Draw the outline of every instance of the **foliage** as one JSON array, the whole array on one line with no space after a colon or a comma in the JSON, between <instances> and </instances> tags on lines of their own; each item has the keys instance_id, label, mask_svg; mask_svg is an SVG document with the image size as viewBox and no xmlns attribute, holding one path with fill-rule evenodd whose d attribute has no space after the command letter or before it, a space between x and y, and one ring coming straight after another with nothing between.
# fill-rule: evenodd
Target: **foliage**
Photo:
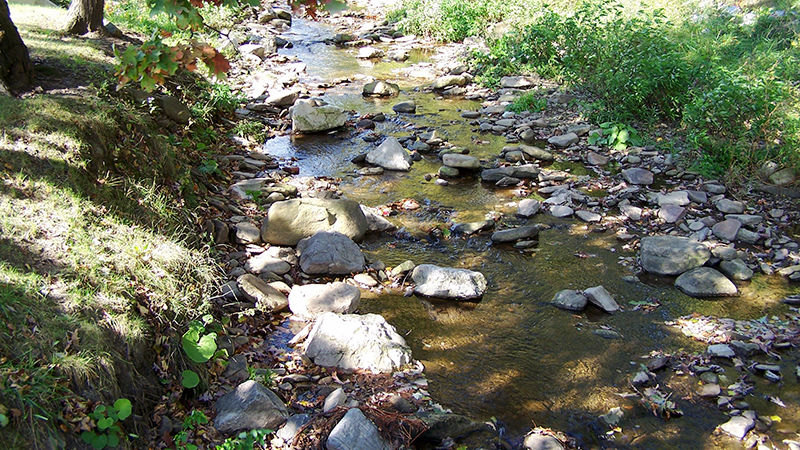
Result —
<instances>
[{"instance_id":1,"label":"foliage","mask_svg":"<svg viewBox=\"0 0 800 450\"><path fill-rule=\"evenodd\" d=\"M123 435L119 422L123 421L131 415L132 407L130 400L124 398L120 398L110 407L103 405L98 405L95 409L89 416L95 422L95 430L90 430L84 431L81 435L82 440L96 449L102 449L106 447L117 447L120 443L120 439Z\"/></svg>"},{"instance_id":2,"label":"foliage","mask_svg":"<svg viewBox=\"0 0 800 450\"><path fill-rule=\"evenodd\" d=\"M641 140L638 133L634 128L622 123L605 122L600 125L600 130L590 134L588 141L588 145L603 145L608 146L616 150L625 150L629 144L636 146L641 145Z\"/></svg>"},{"instance_id":3,"label":"foliage","mask_svg":"<svg viewBox=\"0 0 800 450\"><path fill-rule=\"evenodd\" d=\"M205 159L201 164L198 169L202 173L208 175L221 174L217 161L213 159Z\"/></svg>"},{"instance_id":4,"label":"foliage","mask_svg":"<svg viewBox=\"0 0 800 450\"><path fill-rule=\"evenodd\" d=\"M235 93L227 84L202 82L197 86L199 94L197 101L191 106L192 114L195 118L204 123L210 120L216 116L228 116L234 112L234 110L246 101L246 97L240 93Z\"/></svg>"},{"instance_id":5,"label":"foliage","mask_svg":"<svg viewBox=\"0 0 800 450\"><path fill-rule=\"evenodd\" d=\"M232 128L231 133L242 138L253 140L254 142L262 143L268 138L268 128L262 123L258 121L248 120L241 120Z\"/></svg>"},{"instance_id":6,"label":"foliage","mask_svg":"<svg viewBox=\"0 0 800 450\"><path fill-rule=\"evenodd\" d=\"M268 443L267 437L274 432L268 429L257 429L253 430L241 432L234 437L229 438L215 448L218 450L253 450L256 445L262 446L266 446Z\"/></svg>"},{"instance_id":7,"label":"foliage","mask_svg":"<svg viewBox=\"0 0 800 450\"><path fill-rule=\"evenodd\" d=\"M187 415L183 422L181 431L176 434L173 440L177 450L197 450L198 446L188 443L189 433L191 432L200 425L206 425L209 421L208 417L201 411L197 410L192 410L190 414Z\"/></svg>"},{"instance_id":8,"label":"foliage","mask_svg":"<svg viewBox=\"0 0 800 450\"><path fill-rule=\"evenodd\" d=\"M499 21L502 16L500 6L502 2L495 0L480 0L474 1L452 0L409 0L402 3L400 8L390 11L387 18L393 22L397 22L406 32L430 35L437 39L449 41L460 41L469 36L480 35L485 32L487 23Z\"/></svg>"},{"instance_id":9,"label":"foliage","mask_svg":"<svg viewBox=\"0 0 800 450\"><path fill-rule=\"evenodd\" d=\"M545 110L547 106L547 99L541 96L541 94L537 92L526 92L514 100L506 109L517 113L525 111L537 112Z\"/></svg>"},{"instance_id":10,"label":"foliage","mask_svg":"<svg viewBox=\"0 0 800 450\"><path fill-rule=\"evenodd\" d=\"M223 349L218 351L216 341L217 337L217 333L212 331L207 332L207 328L218 328L219 324L214 323L213 315L207 314L202 317L201 321L195 320L189 322L188 329L183 335L181 341L182 347L187 357L194 363L205 363L215 357L227 357L227 351ZM192 370L188 369L182 372L181 379L182 385L187 388L195 388L199 383L200 379L198 374Z\"/></svg>"}]
</instances>

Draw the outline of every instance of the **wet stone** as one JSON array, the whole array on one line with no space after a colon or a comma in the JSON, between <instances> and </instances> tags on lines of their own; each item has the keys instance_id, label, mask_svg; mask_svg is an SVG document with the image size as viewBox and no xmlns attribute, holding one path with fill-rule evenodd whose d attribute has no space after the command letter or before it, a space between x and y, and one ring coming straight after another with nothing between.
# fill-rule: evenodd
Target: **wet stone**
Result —
<instances>
[{"instance_id":1,"label":"wet stone","mask_svg":"<svg viewBox=\"0 0 800 450\"><path fill-rule=\"evenodd\" d=\"M678 275L686 271L703 265L710 258L710 251L701 243L683 237L671 236L654 236L642 238L640 255L643 269L649 272L661 275Z\"/></svg>"},{"instance_id":2,"label":"wet stone","mask_svg":"<svg viewBox=\"0 0 800 450\"><path fill-rule=\"evenodd\" d=\"M481 298L485 292L487 287L486 279L482 273L465 269L441 267L430 264L423 264L414 268L412 278L415 283L414 293L428 297L467 300Z\"/></svg>"},{"instance_id":3,"label":"wet stone","mask_svg":"<svg viewBox=\"0 0 800 450\"><path fill-rule=\"evenodd\" d=\"M570 311L582 311L586 306L588 302L588 299L582 292L574 290L563 290L556 293L552 301L553 305L558 308Z\"/></svg>"},{"instance_id":4,"label":"wet stone","mask_svg":"<svg viewBox=\"0 0 800 450\"><path fill-rule=\"evenodd\" d=\"M413 101L405 101L395 104L392 108L394 112L401 113L416 113L416 103Z\"/></svg>"},{"instance_id":5,"label":"wet stone","mask_svg":"<svg viewBox=\"0 0 800 450\"><path fill-rule=\"evenodd\" d=\"M721 391L719 384L703 384L698 390L698 394L702 397L715 397L720 395Z\"/></svg>"},{"instance_id":6,"label":"wet stone","mask_svg":"<svg viewBox=\"0 0 800 450\"><path fill-rule=\"evenodd\" d=\"M541 228L540 226L534 225L530 225L509 229L497 231L491 235L491 240L496 243L504 243L516 241L524 239L531 239L537 237Z\"/></svg>"},{"instance_id":7,"label":"wet stone","mask_svg":"<svg viewBox=\"0 0 800 450\"><path fill-rule=\"evenodd\" d=\"M608 313L612 313L620 310L620 307L608 291L602 286L596 286L583 291L583 293L590 303L591 303Z\"/></svg>"},{"instance_id":8,"label":"wet stone","mask_svg":"<svg viewBox=\"0 0 800 450\"><path fill-rule=\"evenodd\" d=\"M744 439L748 432L754 428L755 424L755 420L751 418L741 415L732 417L729 421L721 425L720 424L720 429L724 432L740 440Z\"/></svg>"}]
</instances>

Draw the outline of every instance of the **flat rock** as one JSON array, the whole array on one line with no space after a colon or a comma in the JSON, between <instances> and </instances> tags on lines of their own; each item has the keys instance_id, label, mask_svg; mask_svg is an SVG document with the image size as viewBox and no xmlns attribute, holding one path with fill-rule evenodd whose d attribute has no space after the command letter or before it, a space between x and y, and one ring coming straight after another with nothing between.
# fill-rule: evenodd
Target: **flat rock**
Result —
<instances>
[{"instance_id":1,"label":"flat rock","mask_svg":"<svg viewBox=\"0 0 800 450\"><path fill-rule=\"evenodd\" d=\"M317 106L313 100L300 99L295 102L292 108L292 130L296 133L313 133L326 131L342 127L348 118L349 114L340 108L332 105Z\"/></svg>"},{"instance_id":2,"label":"flat rock","mask_svg":"<svg viewBox=\"0 0 800 450\"><path fill-rule=\"evenodd\" d=\"M711 254L707 247L699 242L683 237L665 235L665 236L642 237L640 256L643 269L648 272L660 275L678 275L686 271L703 265L710 258Z\"/></svg>"},{"instance_id":3,"label":"flat rock","mask_svg":"<svg viewBox=\"0 0 800 450\"><path fill-rule=\"evenodd\" d=\"M601 155L595 152L589 151L586 156L586 160L589 165L600 166L604 166L609 162L610 158L606 156Z\"/></svg>"},{"instance_id":4,"label":"flat rock","mask_svg":"<svg viewBox=\"0 0 800 450\"><path fill-rule=\"evenodd\" d=\"M562 135L553 136L548 139L548 143L557 147L565 148L570 146L576 144L580 139L577 134L569 132Z\"/></svg>"},{"instance_id":5,"label":"flat rock","mask_svg":"<svg viewBox=\"0 0 800 450\"><path fill-rule=\"evenodd\" d=\"M377 427L357 408L353 408L348 411L331 431L326 441L326 450L393 450L391 444L382 438Z\"/></svg>"},{"instance_id":6,"label":"flat rock","mask_svg":"<svg viewBox=\"0 0 800 450\"><path fill-rule=\"evenodd\" d=\"M685 208L675 205L671 204L667 204L659 209L658 213L658 217L666 223L671 224L676 222L683 216L685 212Z\"/></svg>"},{"instance_id":7,"label":"flat rock","mask_svg":"<svg viewBox=\"0 0 800 450\"><path fill-rule=\"evenodd\" d=\"M588 299L588 301L609 314L620 310L619 306L610 293L602 286L596 286L583 291L584 296Z\"/></svg>"},{"instance_id":8,"label":"flat rock","mask_svg":"<svg viewBox=\"0 0 800 450\"><path fill-rule=\"evenodd\" d=\"M654 176L652 172L648 170L641 168L631 168L623 171L622 173L623 177L628 183L636 185L648 185L652 184L654 180Z\"/></svg>"},{"instance_id":9,"label":"flat rock","mask_svg":"<svg viewBox=\"0 0 800 450\"><path fill-rule=\"evenodd\" d=\"M465 269L441 267L429 264L423 264L415 267L412 273L412 278L416 285L414 289L415 294L430 297L466 300L481 298L487 289L487 281L482 273Z\"/></svg>"},{"instance_id":10,"label":"flat rock","mask_svg":"<svg viewBox=\"0 0 800 450\"><path fill-rule=\"evenodd\" d=\"M281 259L274 257L266 252L249 258L244 267L249 273L258 274L270 272L280 275L287 273L291 269L291 265L287 262Z\"/></svg>"},{"instance_id":11,"label":"flat rock","mask_svg":"<svg viewBox=\"0 0 800 450\"><path fill-rule=\"evenodd\" d=\"M368 47L363 47L359 49L357 54L357 58L364 59L375 59L384 57L384 53L382 50L372 47L366 46Z\"/></svg>"},{"instance_id":12,"label":"flat rock","mask_svg":"<svg viewBox=\"0 0 800 450\"><path fill-rule=\"evenodd\" d=\"M790 184L795 181L796 177L793 168L785 168L780 170L779 170L769 176L770 183L780 186Z\"/></svg>"},{"instance_id":13,"label":"flat rock","mask_svg":"<svg viewBox=\"0 0 800 450\"><path fill-rule=\"evenodd\" d=\"M448 153L443 155L442 159L444 164L447 166L461 169L474 170L480 168L480 162L477 158L473 156L454 153Z\"/></svg>"},{"instance_id":14,"label":"flat rock","mask_svg":"<svg viewBox=\"0 0 800 450\"><path fill-rule=\"evenodd\" d=\"M382 215L379 209L365 206L366 205L359 205L367 221L367 227L369 231L380 232L390 231L396 229L396 226Z\"/></svg>"},{"instance_id":15,"label":"flat rock","mask_svg":"<svg viewBox=\"0 0 800 450\"><path fill-rule=\"evenodd\" d=\"M379 146L371 150L367 153L366 160L368 163L382 167L388 170L407 171L411 168L412 160L410 154L406 151L395 137L389 137Z\"/></svg>"},{"instance_id":16,"label":"flat rock","mask_svg":"<svg viewBox=\"0 0 800 450\"><path fill-rule=\"evenodd\" d=\"M278 396L270 390L254 380L249 380L240 384L232 391L219 398L214 405L216 416L214 420L214 427L221 433L231 433L243 430L263 429L264 428L275 429L285 421L289 415L286 407Z\"/></svg>"},{"instance_id":17,"label":"flat rock","mask_svg":"<svg viewBox=\"0 0 800 450\"><path fill-rule=\"evenodd\" d=\"M720 239L727 241L734 241L742 224L738 220L734 219L727 219L717 223L713 226L711 230L714 235Z\"/></svg>"},{"instance_id":18,"label":"flat rock","mask_svg":"<svg viewBox=\"0 0 800 450\"><path fill-rule=\"evenodd\" d=\"M294 285L288 297L289 307L293 314L304 319L312 319L325 312L332 312L345 314L352 313L358 308L360 301L360 291L357 287L341 282L333 282L335 283L321 284Z\"/></svg>"},{"instance_id":19,"label":"flat rock","mask_svg":"<svg viewBox=\"0 0 800 450\"><path fill-rule=\"evenodd\" d=\"M453 227L453 231L457 233L469 234L473 234L481 231L493 228L495 222L491 220L484 220L475 222L461 223L457 224Z\"/></svg>"},{"instance_id":20,"label":"flat rock","mask_svg":"<svg viewBox=\"0 0 800 450\"><path fill-rule=\"evenodd\" d=\"M601 221L602 217L600 214L591 211L585 210L579 210L575 212L576 216L585 222L591 222L589 223L597 222Z\"/></svg>"},{"instance_id":21,"label":"flat rock","mask_svg":"<svg viewBox=\"0 0 800 450\"><path fill-rule=\"evenodd\" d=\"M541 226L535 225L530 225L509 229L496 231L491 237L492 242L503 243L512 242L524 239L535 239L538 235L541 229Z\"/></svg>"},{"instance_id":22,"label":"flat rock","mask_svg":"<svg viewBox=\"0 0 800 450\"><path fill-rule=\"evenodd\" d=\"M506 76L501 78L500 85L503 88L508 88L527 89L535 86L535 81L529 77L521 76Z\"/></svg>"},{"instance_id":23,"label":"flat rock","mask_svg":"<svg viewBox=\"0 0 800 450\"><path fill-rule=\"evenodd\" d=\"M523 450L562 450L565 448L558 439L551 435L542 433L534 433L526 436L523 442Z\"/></svg>"},{"instance_id":24,"label":"flat rock","mask_svg":"<svg viewBox=\"0 0 800 450\"><path fill-rule=\"evenodd\" d=\"M657 194L657 201L660 206L670 205L685 206L691 203L689 197L688 192L684 190L675 191L664 194Z\"/></svg>"},{"instance_id":25,"label":"flat rock","mask_svg":"<svg viewBox=\"0 0 800 450\"><path fill-rule=\"evenodd\" d=\"M289 417L284 425L276 432L276 436L282 439L286 442L293 440L303 426L310 421L311 417L307 414L296 414Z\"/></svg>"},{"instance_id":26,"label":"flat rock","mask_svg":"<svg viewBox=\"0 0 800 450\"><path fill-rule=\"evenodd\" d=\"M400 113L415 113L417 107L416 103L412 100L400 102L392 106L393 111Z\"/></svg>"},{"instance_id":27,"label":"flat rock","mask_svg":"<svg viewBox=\"0 0 800 450\"><path fill-rule=\"evenodd\" d=\"M536 214L540 210L541 206L541 202L535 199L524 199L519 202L517 215L524 217L530 217Z\"/></svg>"},{"instance_id":28,"label":"flat rock","mask_svg":"<svg viewBox=\"0 0 800 450\"><path fill-rule=\"evenodd\" d=\"M309 237L320 231L333 231L341 233L355 240L361 240L368 229L368 222L358 203L349 200L341 199L303 198L272 203L261 227L261 236L264 241L276 245L282 245L295 246L301 239Z\"/></svg>"},{"instance_id":29,"label":"flat rock","mask_svg":"<svg viewBox=\"0 0 800 450\"><path fill-rule=\"evenodd\" d=\"M526 155L534 159L542 161L549 162L554 160L554 156L553 154L542 149L534 146L520 145L520 150Z\"/></svg>"},{"instance_id":30,"label":"flat rock","mask_svg":"<svg viewBox=\"0 0 800 450\"><path fill-rule=\"evenodd\" d=\"M297 249L300 254L299 260L301 269L307 274L332 275L339 275L360 272L364 269L365 259L357 244L344 234L337 232L320 231L313 235L298 242Z\"/></svg>"},{"instance_id":31,"label":"flat rock","mask_svg":"<svg viewBox=\"0 0 800 450\"><path fill-rule=\"evenodd\" d=\"M726 198L722 198L715 202L715 207L721 212L725 214L740 214L744 212L744 203L737 201L731 200Z\"/></svg>"},{"instance_id":32,"label":"flat rock","mask_svg":"<svg viewBox=\"0 0 800 450\"><path fill-rule=\"evenodd\" d=\"M343 315L330 312L319 315L306 341L305 355L318 365L325 367L335 367L347 372L358 370L367 370L380 373L389 373L411 363L411 351L404 340L396 331L394 327L388 324L382 316L374 314L358 315Z\"/></svg>"},{"instance_id":33,"label":"flat rock","mask_svg":"<svg viewBox=\"0 0 800 450\"><path fill-rule=\"evenodd\" d=\"M550 214L555 217L560 218L568 217L572 215L574 211L571 207L563 205L554 205L550 207Z\"/></svg>"},{"instance_id":34,"label":"flat rock","mask_svg":"<svg viewBox=\"0 0 800 450\"><path fill-rule=\"evenodd\" d=\"M260 232L257 226L249 221L244 221L234 225L234 237L237 243L244 244L249 244L261 242Z\"/></svg>"},{"instance_id":35,"label":"flat rock","mask_svg":"<svg viewBox=\"0 0 800 450\"><path fill-rule=\"evenodd\" d=\"M467 84L467 78L462 75L448 75L437 78L431 85L433 89L441 90L449 87L456 86L463 86Z\"/></svg>"},{"instance_id":36,"label":"flat rock","mask_svg":"<svg viewBox=\"0 0 800 450\"><path fill-rule=\"evenodd\" d=\"M251 274L245 274L240 276L237 280L239 291L243 293L245 297L254 302L258 309L276 312L284 310L288 307L288 301L285 295L259 278Z\"/></svg>"},{"instance_id":37,"label":"flat rock","mask_svg":"<svg viewBox=\"0 0 800 450\"><path fill-rule=\"evenodd\" d=\"M732 417L729 421L719 426L722 431L740 440L744 439L748 432L755 427L755 420L749 417L746 417L742 415Z\"/></svg>"},{"instance_id":38,"label":"flat rock","mask_svg":"<svg viewBox=\"0 0 800 450\"><path fill-rule=\"evenodd\" d=\"M556 293L552 301L553 305L561 309L572 311L582 311L586 306L588 302L588 298L581 292L576 290L563 290Z\"/></svg>"},{"instance_id":39,"label":"flat rock","mask_svg":"<svg viewBox=\"0 0 800 450\"><path fill-rule=\"evenodd\" d=\"M730 296L736 295L738 291L735 285L726 277L721 273L714 269L707 267L699 267L690 270L680 275L675 281L675 286L687 295L700 298L705 297Z\"/></svg>"}]
</instances>

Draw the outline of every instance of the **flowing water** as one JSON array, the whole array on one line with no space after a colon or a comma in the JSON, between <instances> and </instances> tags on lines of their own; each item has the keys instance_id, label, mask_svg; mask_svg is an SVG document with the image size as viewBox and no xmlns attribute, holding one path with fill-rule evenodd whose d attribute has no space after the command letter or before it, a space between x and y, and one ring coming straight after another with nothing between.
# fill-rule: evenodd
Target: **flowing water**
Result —
<instances>
[{"instance_id":1,"label":"flowing water","mask_svg":"<svg viewBox=\"0 0 800 450\"><path fill-rule=\"evenodd\" d=\"M514 190L485 186L471 176L441 187L423 179L426 173L435 173L440 165L434 155L414 164L410 172L359 178L350 160L375 145L363 141L360 133L351 130L322 136L273 138L264 144L264 152L283 158L295 158L301 175L342 177L341 189L347 197L372 207L412 197L422 206L419 210L402 213L392 219L401 229L399 233L369 237L362 245L366 254L392 267L406 260L477 270L486 275L490 288L480 303L443 302L395 294L365 295L360 311L380 313L405 336L416 358L424 362L433 398L447 407L480 419L496 418L516 437L536 425L566 431L588 444L596 443L596 436L607 430L595 419L617 405L625 409L621 442L651 448L696 448L720 445L711 434L715 427L728 419L709 402L678 401L686 415L666 422L617 394L631 391L627 381L651 350L702 352L706 347L685 337L664 322L691 313L737 318L753 318L785 312L788 308L778 302L792 290L781 278L763 276L741 286L741 296L722 300L694 300L676 290L669 279L649 278L637 283L622 281L631 271L619 262L619 258L636 256L609 232L592 232L582 223L539 215L531 220L551 222L553 228L541 233L536 251L526 252L491 244L487 235L467 238L429 233L433 227L446 228L448 223L481 220L491 211L507 212L506 225L523 224L523 219L514 219ZM444 99L412 89L422 83L395 71L421 60L428 54L419 50L408 63L365 63L355 59L355 50L337 49L322 42L333 33L319 24L297 19L287 37L296 45L280 52L298 57L308 65L307 81L330 82L360 74L398 81L403 89L400 96L387 100L361 98L361 82L339 84L325 95L325 101L359 113L385 112L389 120L377 125L381 134L407 137L409 124L437 131L452 144L469 148L474 156L492 160L506 143L502 137L474 132L459 111L480 109L479 102ZM747 399L760 415L779 415L784 419L772 438L776 441L793 436L780 434L781 429L797 430L800 425L800 393L793 375L787 371L783 390L757 379L757 393L781 395L787 407L783 409L757 396ZM591 308L581 314L571 314L548 305L555 292L564 289L581 289L603 284L627 310L609 316ZM672 375L668 384L677 391L676 398L697 388L697 378ZM417 115L396 116L390 106L407 98L417 101ZM629 302L657 299L663 305L651 312L634 311ZM620 333L620 339L607 339L593 332L605 327ZM736 381L736 371L728 367L729 384ZM586 170L569 163L561 169Z\"/></svg>"}]
</instances>

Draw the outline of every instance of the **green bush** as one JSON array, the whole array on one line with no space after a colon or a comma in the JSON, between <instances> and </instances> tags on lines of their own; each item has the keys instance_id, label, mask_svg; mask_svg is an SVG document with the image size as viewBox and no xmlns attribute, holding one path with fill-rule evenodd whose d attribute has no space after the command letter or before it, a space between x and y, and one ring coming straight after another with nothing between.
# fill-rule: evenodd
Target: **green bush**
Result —
<instances>
[{"instance_id":1,"label":"green bush","mask_svg":"<svg viewBox=\"0 0 800 450\"><path fill-rule=\"evenodd\" d=\"M547 99L543 97L541 93L533 91L535 92L527 92L516 98L506 109L517 113L525 111L537 112L545 110L547 106Z\"/></svg>"}]
</instances>

